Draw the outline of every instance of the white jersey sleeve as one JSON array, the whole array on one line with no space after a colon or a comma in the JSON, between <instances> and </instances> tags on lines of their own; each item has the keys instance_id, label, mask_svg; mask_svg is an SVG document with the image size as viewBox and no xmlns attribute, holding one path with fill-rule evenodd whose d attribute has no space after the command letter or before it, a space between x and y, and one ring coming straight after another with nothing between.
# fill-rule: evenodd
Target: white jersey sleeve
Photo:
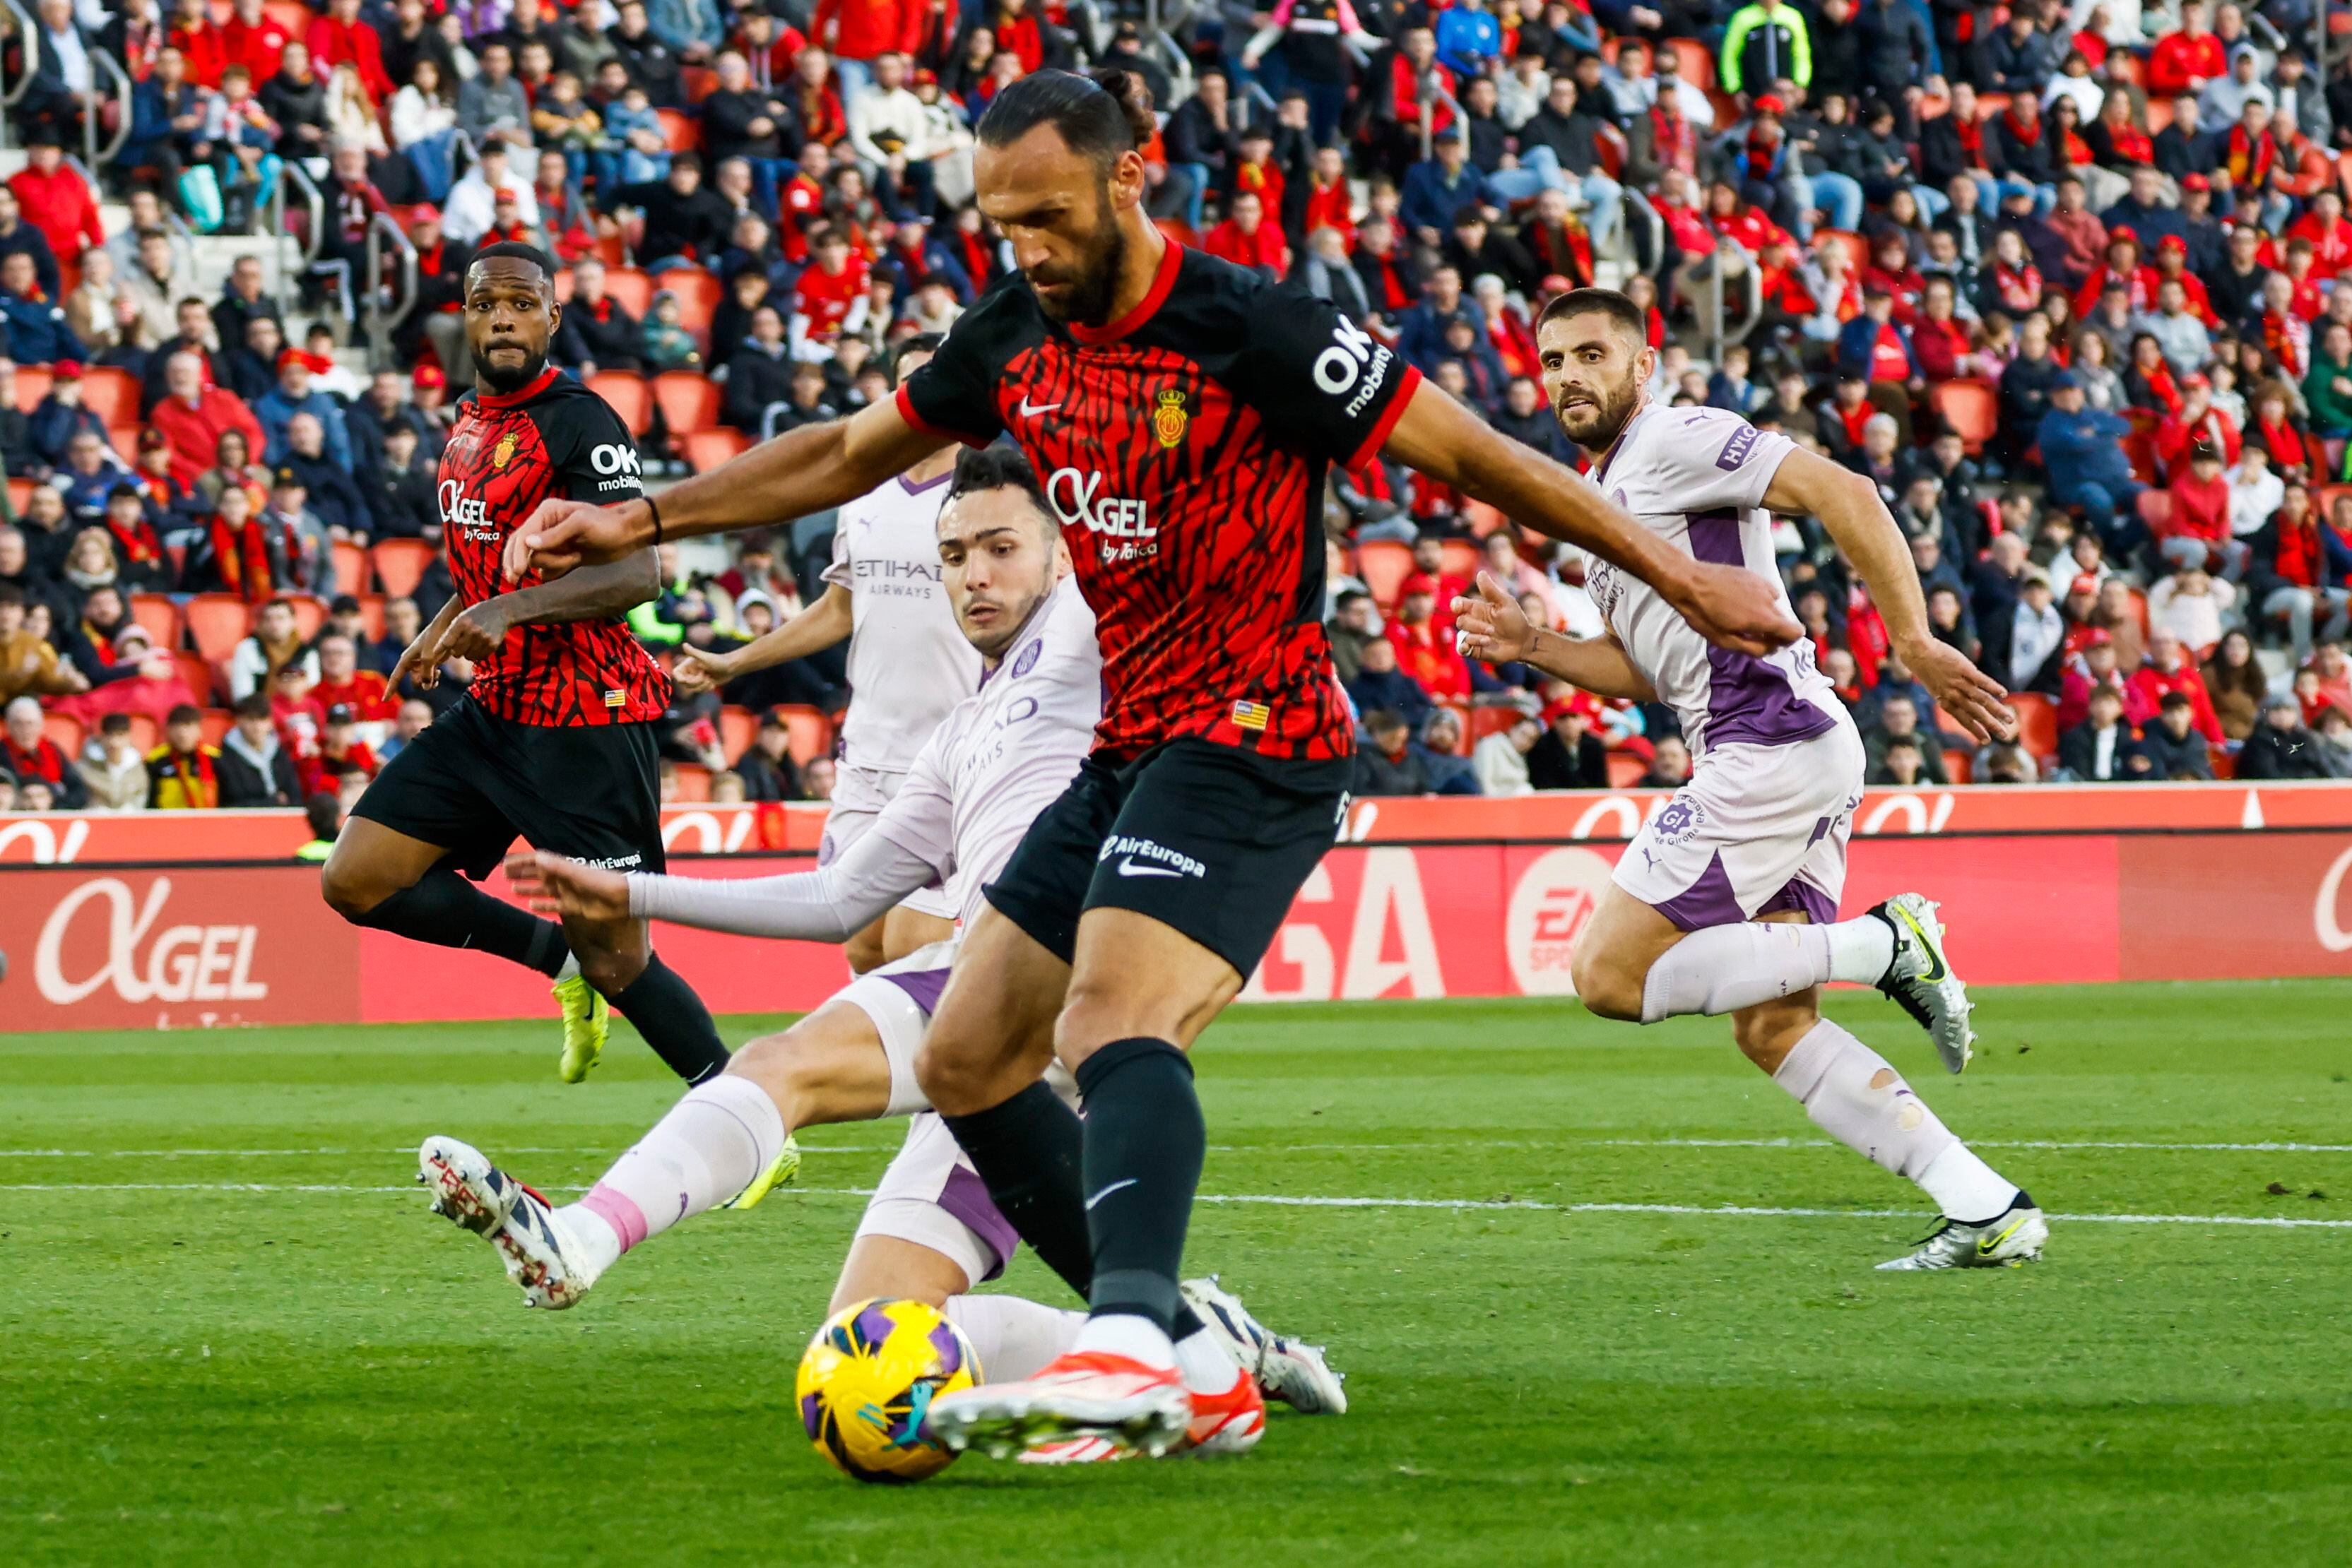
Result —
<instances>
[{"instance_id":1,"label":"white jersey sleeve","mask_svg":"<svg viewBox=\"0 0 2352 1568\"><path fill-rule=\"evenodd\" d=\"M936 522L949 487L948 475L916 485L898 477L843 507L836 526L834 558L824 580L845 584L852 597L852 631L846 659L852 701L842 728L844 766L879 773L904 774L943 716L978 686L981 659L958 626L942 584Z\"/></svg>"},{"instance_id":2,"label":"white jersey sleeve","mask_svg":"<svg viewBox=\"0 0 2352 1568\"><path fill-rule=\"evenodd\" d=\"M1673 495L1685 513L1696 515L1727 510L1744 515L1761 508L1772 477L1796 444L1782 433L1762 431L1735 413L1713 407L1658 410L1649 415L1641 454L1649 483L1662 493Z\"/></svg>"},{"instance_id":3,"label":"white jersey sleeve","mask_svg":"<svg viewBox=\"0 0 2352 1568\"><path fill-rule=\"evenodd\" d=\"M898 793L877 817L871 832L882 835L931 867L942 886L955 869L955 799L951 773L943 758L968 720L969 700L950 714L918 755Z\"/></svg>"}]
</instances>

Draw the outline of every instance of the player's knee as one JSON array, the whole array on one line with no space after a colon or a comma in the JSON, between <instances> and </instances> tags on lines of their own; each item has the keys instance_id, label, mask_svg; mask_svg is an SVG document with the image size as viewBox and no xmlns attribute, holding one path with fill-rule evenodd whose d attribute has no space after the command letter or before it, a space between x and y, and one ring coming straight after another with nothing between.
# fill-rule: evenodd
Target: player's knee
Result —
<instances>
[{"instance_id":1,"label":"player's knee","mask_svg":"<svg viewBox=\"0 0 2352 1568\"><path fill-rule=\"evenodd\" d=\"M864 975L879 967L886 959L883 920L877 920L851 936L844 946L845 957L853 974Z\"/></svg>"},{"instance_id":2,"label":"player's knee","mask_svg":"<svg viewBox=\"0 0 2352 1568\"><path fill-rule=\"evenodd\" d=\"M1604 953L1593 953L1580 946L1571 960L1571 977L1578 996L1590 1012L1611 1020L1640 1022L1643 1014L1643 976L1631 973L1623 964Z\"/></svg>"},{"instance_id":3,"label":"player's knee","mask_svg":"<svg viewBox=\"0 0 2352 1568\"><path fill-rule=\"evenodd\" d=\"M629 987L644 973L648 962L648 956L641 952L625 952L604 947L575 945L574 953L582 975L592 988L608 998Z\"/></svg>"},{"instance_id":4,"label":"player's knee","mask_svg":"<svg viewBox=\"0 0 2352 1568\"><path fill-rule=\"evenodd\" d=\"M952 1034L943 1038L936 1025L916 1055L915 1072L918 1084L934 1110L948 1115L970 1114L984 1109L1004 1097L994 1092L996 1075L990 1065L975 1060L969 1051L961 1049Z\"/></svg>"},{"instance_id":5,"label":"player's knee","mask_svg":"<svg viewBox=\"0 0 2352 1568\"><path fill-rule=\"evenodd\" d=\"M321 870L321 894L325 903L347 922L359 923L396 889L383 886L379 878L369 876L362 866L342 858L331 856Z\"/></svg>"}]
</instances>

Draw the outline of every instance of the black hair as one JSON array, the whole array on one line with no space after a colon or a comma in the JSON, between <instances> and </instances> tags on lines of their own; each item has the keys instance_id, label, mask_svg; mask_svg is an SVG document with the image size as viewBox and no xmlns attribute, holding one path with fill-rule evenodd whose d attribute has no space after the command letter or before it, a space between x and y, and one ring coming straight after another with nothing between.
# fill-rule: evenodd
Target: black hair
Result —
<instances>
[{"instance_id":1,"label":"black hair","mask_svg":"<svg viewBox=\"0 0 2352 1568\"><path fill-rule=\"evenodd\" d=\"M192 704L174 705L167 713L165 721L166 727L188 723L201 722L202 711Z\"/></svg>"},{"instance_id":2,"label":"black hair","mask_svg":"<svg viewBox=\"0 0 2352 1568\"><path fill-rule=\"evenodd\" d=\"M888 375L894 388L903 378L902 363L911 354L936 354L945 340L945 333L916 333L901 340L890 350Z\"/></svg>"},{"instance_id":3,"label":"black hair","mask_svg":"<svg viewBox=\"0 0 2352 1568\"><path fill-rule=\"evenodd\" d=\"M525 261L537 267L551 288L558 269L554 262L545 251L535 246L517 241L501 241L483 247L475 254L468 263L467 270L488 260L509 257Z\"/></svg>"},{"instance_id":4,"label":"black hair","mask_svg":"<svg viewBox=\"0 0 2352 1568\"><path fill-rule=\"evenodd\" d=\"M1084 75L1055 69L1040 70L999 89L975 129L980 142L995 148L1011 144L1041 124L1051 124L1071 150L1086 155L1106 172L1119 157L1146 144L1156 130L1150 90L1140 76L1114 67Z\"/></svg>"},{"instance_id":5,"label":"black hair","mask_svg":"<svg viewBox=\"0 0 2352 1568\"><path fill-rule=\"evenodd\" d=\"M125 734L131 729L130 716L124 712L116 712L104 715L100 719L98 726L99 732L103 735Z\"/></svg>"},{"instance_id":6,"label":"black hair","mask_svg":"<svg viewBox=\"0 0 2352 1568\"><path fill-rule=\"evenodd\" d=\"M1554 319L1591 313L1602 314L1643 346L1648 345L1648 323L1643 310L1622 291L1591 287L1568 290L1552 298L1541 309L1532 328L1538 338L1545 325Z\"/></svg>"},{"instance_id":7,"label":"black hair","mask_svg":"<svg viewBox=\"0 0 2352 1568\"><path fill-rule=\"evenodd\" d=\"M947 498L950 502L968 494L1004 488L1020 489L1046 518L1054 517L1034 468L1019 448L1006 444L962 451L958 459Z\"/></svg>"},{"instance_id":8,"label":"black hair","mask_svg":"<svg viewBox=\"0 0 2352 1568\"><path fill-rule=\"evenodd\" d=\"M1402 731L1410 732L1410 726L1401 714L1394 709L1374 709L1364 716L1363 723L1368 732L1392 734Z\"/></svg>"},{"instance_id":9,"label":"black hair","mask_svg":"<svg viewBox=\"0 0 2352 1568\"><path fill-rule=\"evenodd\" d=\"M257 691L238 702L234 708L234 716L238 718L272 718L273 711L269 698Z\"/></svg>"},{"instance_id":10,"label":"black hair","mask_svg":"<svg viewBox=\"0 0 2352 1568\"><path fill-rule=\"evenodd\" d=\"M303 808L309 826L316 840L331 840L336 837L341 815L340 806L336 794L321 791L311 795L305 800Z\"/></svg>"}]
</instances>

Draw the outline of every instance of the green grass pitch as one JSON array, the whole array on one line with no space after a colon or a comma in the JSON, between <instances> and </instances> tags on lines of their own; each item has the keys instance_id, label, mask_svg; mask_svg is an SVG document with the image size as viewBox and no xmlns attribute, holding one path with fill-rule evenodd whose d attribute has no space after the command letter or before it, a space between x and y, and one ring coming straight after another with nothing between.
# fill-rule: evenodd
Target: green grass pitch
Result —
<instances>
[{"instance_id":1,"label":"green grass pitch","mask_svg":"<svg viewBox=\"0 0 2352 1568\"><path fill-rule=\"evenodd\" d=\"M2343 1563L2351 1553L2352 988L2334 982L1988 991L1980 1060L1963 1082L1946 1079L1916 1029L1874 997L1840 995L1832 1010L1892 1057L1948 1123L2061 1216L2039 1267L1963 1276L1874 1274L1928 1223L1914 1190L1816 1137L1796 1107L1704 1019L1639 1030L1544 1002L1386 1004L1234 1012L1198 1053L1213 1148L1190 1264L1221 1271L1274 1324L1328 1343L1357 1407L1339 1420L1278 1416L1249 1458L1044 1473L970 1458L917 1489L859 1488L834 1474L799 1435L790 1380L895 1126L817 1130L801 1180L751 1214L713 1214L647 1246L570 1314L525 1313L486 1248L424 1212L412 1149L429 1132L461 1134L543 1188L584 1185L677 1092L625 1029L589 1085L557 1084L553 1024L0 1038L0 1553L8 1563L263 1563L992 1564ZM1055 1282L1025 1259L1002 1285L1059 1301Z\"/></svg>"}]
</instances>

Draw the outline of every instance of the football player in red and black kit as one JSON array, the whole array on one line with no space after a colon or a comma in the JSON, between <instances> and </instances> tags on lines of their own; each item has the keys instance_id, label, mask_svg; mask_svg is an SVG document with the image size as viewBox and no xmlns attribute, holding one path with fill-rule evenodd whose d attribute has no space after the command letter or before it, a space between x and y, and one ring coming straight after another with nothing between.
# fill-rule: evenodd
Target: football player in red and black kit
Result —
<instances>
[{"instance_id":1,"label":"football player in red and black kit","mask_svg":"<svg viewBox=\"0 0 2352 1568\"><path fill-rule=\"evenodd\" d=\"M455 594L406 651L390 679L436 684L446 661L470 660L475 673L466 696L400 753L361 797L323 871L323 896L346 919L432 944L487 950L550 976L566 1017L562 1077L575 1082L593 1066L604 1035L606 1002L621 1009L668 1065L691 1082L717 1073L728 1059L709 1014L689 987L652 953L645 922L545 921L476 888L515 840L604 867L661 869L656 729L670 696L667 678L634 638L622 617L659 591L653 551L500 592L501 558L509 533L551 497L614 503L643 493L635 446L622 420L593 392L546 364L547 347L562 312L552 295L553 263L531 246L502 242L478 251L467 270L464 312L478 386L463 399L437 473L439 506Z\"/></svg>"},{"instance_id":2,"label":"football player in red and black kit","mask_svg":"<svg viewBox=\"0 0 2352 1568\"><path fill-rule=\"evenodd\" d=\"M954 1446L1102 1450L1074 1437L1159 1453L1184 1437L1191 1411L1176 1369L1189 1353L1176 1276L1206 1141L1185 1050L1251 974L1302 883L1336 834L1353 743L1322 626L1324 478L1377 450L1643 578L1713 639L1759 654L1800 634L1759 577L1702 563L1646 532L1581 478L1490 428L1321 299L1167 241L1142 214L1150 104L1138 80L1116 69L1094 78L1045 70L1002 89L978 127L977 202L1012 244L1024 277L983 299L891 402L784 435L646 504L550 503L509 542L510 571L610 560L663 538L748 528L841 504L952 439L978 444L1009 434L1041 475L1099 627L1106 691L1097 749L1064 797L1038 818L966 935L917 1071L1008 1219L1094 1309L1077 1350L1032 1378L940 1398L932 1427ZM1055 1052L1081 1084L1083 1123L1039 1081Z\"/></svg>"}]
</instances>

